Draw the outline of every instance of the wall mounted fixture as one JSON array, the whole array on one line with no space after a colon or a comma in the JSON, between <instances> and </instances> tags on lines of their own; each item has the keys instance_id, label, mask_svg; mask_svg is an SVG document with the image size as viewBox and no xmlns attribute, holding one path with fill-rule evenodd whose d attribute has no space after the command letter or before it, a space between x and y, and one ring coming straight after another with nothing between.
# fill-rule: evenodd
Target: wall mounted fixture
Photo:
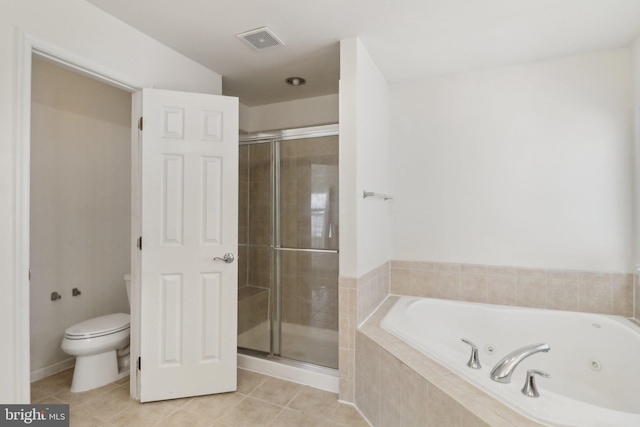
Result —
<instances>
[{"instance_id":1,"label":"wall mounted fixture","mask_svg":"<svg viewBox=\"0 0 640 427\"><path fill-rule=\"evenodd\" d=\"M57 292L52 292L51 295L51 300L54 301L61 299L63 297Z\"/></svg>"},{"instance_id":2,"label":"wall mounted fixture","mask_svg":"<svg viewBox=\"0 0 640 427\"><path fill-rule=\"evenodd\" d=\"M305 79L301 77L290 77L285 80L287 84L294 86L300 86L306 84L306 79Z\"/></svg>"},{"instance_id":3,"label":"wall mounted fixture","mask_svg":"<svg viewBox=\"0 0 640 427\"><path fill-rule=\"evenodd\" d=\"M76 296L81 295L81 290L80 292L78 288L73 288L72 291L72 296Z\"/></svg>"},{"instance_id":4,"label":"wall mounted fixture","mask_svg":"<svg viewBox=\"0 0 640 427\"><path fill-rule=\"evenodd\" d=\"M393 197L389 195L380 193L363 191L363 198L373 197L382 198L386 201L386 200L390 200L394 198Z\"/></svg>"}]
</instances>

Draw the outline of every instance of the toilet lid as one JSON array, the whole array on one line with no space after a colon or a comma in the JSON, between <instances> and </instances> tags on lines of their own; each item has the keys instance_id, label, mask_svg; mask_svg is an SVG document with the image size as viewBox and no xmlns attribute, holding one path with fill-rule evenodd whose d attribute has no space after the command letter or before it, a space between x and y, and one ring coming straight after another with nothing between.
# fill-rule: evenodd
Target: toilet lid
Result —
<instances>
[{"instance_id":1,"label":"toilet lid","mask_svg":"<svg viewBox=\"0 0 640 427\"><path fill-rule=\"evenodd\" d=\"M117 313L90 319L79 323L72 326L65 331L65 337L73 339L77 339L100 336L116 333L129 328L130 326L130 315L123 313Z\"/></svg>"}]
</instances>

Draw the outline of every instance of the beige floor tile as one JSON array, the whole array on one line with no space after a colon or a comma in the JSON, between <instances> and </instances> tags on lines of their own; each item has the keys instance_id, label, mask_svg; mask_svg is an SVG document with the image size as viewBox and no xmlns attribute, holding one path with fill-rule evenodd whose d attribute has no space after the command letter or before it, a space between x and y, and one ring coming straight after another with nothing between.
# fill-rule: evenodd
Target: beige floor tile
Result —
<instances>
[{"instance_id":1,"label":"beige floor tile","mask_svg":"<svg viewBox=\"0 0 640 427\"><path fill-rule=\"evenodd\" d=\"M115 384L122 385L129 382L130 378L129 376L126 376L122 378L116 381L115 380Z\"/></svg>"},{"instance_id":2,"label":"beige floor tile","mask_svg":"<svg viewBox=\"0 0 640 427\"><path fill-rule=\"evenodd\" d=\"M323 419L298 411L285 408L268 427L319 427L323 425L324 421Z\"/></svg>"},{"instance_id":3,"label":"beige floor tile","mask_svg":"<svg viewBox=\"0 0 640 427\"><path fill-rule=\"evenodd\" d=\"M211 419L203 415L199 415L188 411L184 409L180 409L162 420L160 423L156 424L157 427L209 427L212 423Z\"/></svg>"},{"instance_id":4,"label":"beige floor tile","mask_svg":"<svg viewBox=\"0 0 640 427\"><path fill-rule=\"evenodd\" d=\"M276 405L250 397L246 398L225 415L220 421L235 427L257 427L266 426L276 418L283 409L281 406Z\"/></svg>"},{"instance_id":5,"label":"beige floor tile","mask_svg":"<svg viewBox=\"0 0 640 427\"><path fill-rule=\"evenodd\" d=\"M238 389L246 393L238 392L171 400L141 404L129 396L129 383L127 377L101 388L82 393L69 392L73 370L65 371L32 384L32 392L33 402L47 404L70 404L70 426L87 427L149 427L153 426L224 427L258 427L262 426L277 427L288 426L295 427L316 426L321 427L368 426L353 407L338 403L336 394L320 390L253 372L239 369L238 374Z\"/></svg>"},{"instance_id":6,"label":"beige floor tile","mask_svg":"<svg viewBox=\"0 0 640 427\"><path fill-rule=\"evenodd\" d=\"M260 374L255 372L249 371L242 369L238 369L237 384L237 392L245 394L249 394L269 378L268 376Z\"/></svg>"},{"instance_id":7,"label":"beige floor tile","mask_svg":"<svg viewBox=\"0 0 640 427\"><path fill-rule=\"evenodd\" d=\"M72 392L68 389L55 394L55 397L64 402L74 406L78 408L84 406L88 402L98 397L103 396L110 391L111 391L119 387L116 383L112 383L89 391L83 392Z\"/></svg>"},{"instance_id":8,"label":"beige floor tile","mask_svg":"<svg viewBox=\"0 0 640 427\"><path fill-rule=\"evenodd\" d=\"M97 427L101 425L104 421L95 417L89 413L83 410L78 409L74 409L70 407L69 422L70 420L70 427Z\"/></svg>"},{"instance_id":9,"label":"beige floor tile","mask_svg":"<svg viewBox=\"0 0 640 427\"><path fill-rule=\"evenodd\" d=\"M137 406L139 403L134 399L130 397L128 389L121 387L112 390L85 403L81 408L99 419L106 420L123 411Z\"/></svg>"},{"instance_id":10,"label":"beige floor tile","mask_svg":"<svg viewBox=\"0 0 640 427\"><path fill-rule=\"evenodd\" d=\"M364 427L368 427L369 425L358 411L354 406L342 403L339 403L337 408L329 420L340 424L349 426L358 427L362 426Z\"/></svg>"},{"instance_id":11,"label":"beige floor tile","mask_svg":"<svg viewBox=\"0 0 640 427\"><path fill-rule=\"evenodd\" d=\"M184 398L179 398L147 403L145 405L155 404L165 406L176 410L184 408L190 402L196 398L194 397L186 397ZM127 389L127 393L129 392Z\"/></svg>"},{"instance_id":12,"label":"beige floor tile","mask_svg":"<svg viewBox=\"0 0 640 427\"><path fill-rule=\"evenodd\" d=\"M334 413L338 405L337 394L326 391L304 386L300 392L288 406L290 408L324 418Z\"/></svg>"},{"instance_id":13,"label":"beige floor tile","mask_svg":"<svg viewBox=\"0 0 640 427\"><path fill-rule=\"evenodd\" d=\"M38 401L33 402L33 404L64 404L67 402L64 402L57 398L53 396L48 396Z\"/></svg>"},{"instance_id":14,"label":"beige floor tile","mask_svg":"<svg viewBox=\"0 0 640 427\"><path fill-rule=\"evenodd\" d=\"M138 404L123 411L108 419L109 423L117 427L150 427L157 423L178 409L168 401L157 402Z\"/></svg>"},{"instance_id":15,"label":"beige floor tile","mask_svg":"<svg viewBox=\"0 0 640 427\"><path fill-rule=\"evenodd\" d=\"M260 399L282 406L286 406L303 388L303 386L292 382L271 377L251 392L250 396Z\"/></svg>"},{"instance_id":16,"label":"beige floor tile","mask_svg":"<svg viewBox=\"0 0 640 427\"><path fill-rule=\"evenodd\" d=\"M73 369L69 369L50 376L41 380L31 383L31 400L32 402L40 400L48 396L70 389L73 373Z\"/></svg>"},{"instance_id":17,"label":"beige floor tile","mask_svg":"<svg viewBox=\"0 0 640 427\"><path fill-rule=\"evenodd\" d=\"M209 395L196 397L183 408L188 411L196 414L205 416L213 420L221 417L232 409L242 401L246 396L239 393L225 393L223 394Z\"/></svg>"}]
</instances>

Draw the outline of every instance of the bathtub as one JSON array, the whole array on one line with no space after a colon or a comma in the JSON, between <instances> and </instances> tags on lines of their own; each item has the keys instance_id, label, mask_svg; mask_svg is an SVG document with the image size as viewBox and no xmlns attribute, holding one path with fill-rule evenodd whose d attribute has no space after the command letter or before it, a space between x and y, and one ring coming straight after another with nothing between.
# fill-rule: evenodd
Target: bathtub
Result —
<instances>
[{"instance_id":1,"label":"bathtub","mask_svg":"<svg viewBox=\"0 0 640 427\"><path fill-rule=\"evenodd\" d=\"M597 427L612 426L640 426L640 328L624 317L493 305L413 297L400 297L381 322L382 327L492 396L524 415L540 423L555 426ZM490 379L489 374L494 365L513 350L535 343L548 343L552 349L547 353L537 353L526 359L515 369L509 384L501 384ZM527 397L520 392L528 369L539 369L551 375L550 379L535 376L540 398ZM482 369L470 369L467 365L472 348L461 341L462 337L472 341L478 348Z\"/></svg>"}]
</instances>

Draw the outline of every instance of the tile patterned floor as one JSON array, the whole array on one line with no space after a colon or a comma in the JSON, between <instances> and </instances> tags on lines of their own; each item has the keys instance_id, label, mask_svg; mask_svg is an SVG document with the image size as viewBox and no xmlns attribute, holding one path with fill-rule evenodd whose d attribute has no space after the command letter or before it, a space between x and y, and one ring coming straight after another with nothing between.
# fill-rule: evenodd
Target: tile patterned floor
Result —
<instances>
[{"instance_id":1,"label":"tile patterned floor","mask_svg":"<svg viewBox=\"0 0 640 427\"><path fill-rule=\"evenodd\" d=\"M183 426L194 427L336 427L344 426L363 427L370 426L354 407L338 402L336 394L256 373L238 369L238 392L140 404L129 396L128 377L98 389L82 393L69 392L73 370L67 370L33 383L31 387L32 403L68 403L70 407L70 425L76 427L179 427Z\"/></svg>"}]
</instances>

